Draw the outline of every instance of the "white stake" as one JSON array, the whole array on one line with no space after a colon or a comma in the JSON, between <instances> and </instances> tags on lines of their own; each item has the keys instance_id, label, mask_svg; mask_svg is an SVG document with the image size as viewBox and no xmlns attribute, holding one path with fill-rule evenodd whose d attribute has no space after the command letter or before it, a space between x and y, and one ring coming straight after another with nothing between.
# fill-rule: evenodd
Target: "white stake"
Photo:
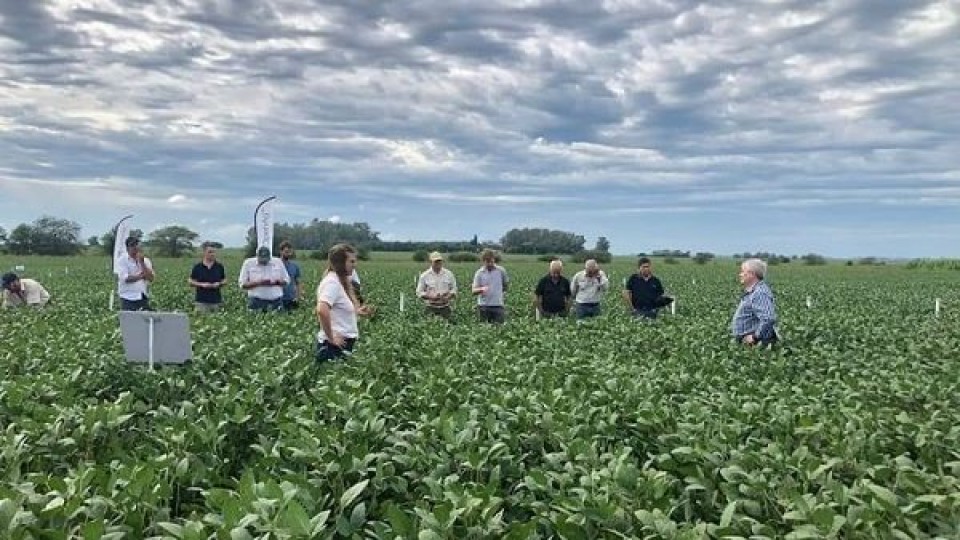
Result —
<instances>
[{"instance_id":1,"label":"white stake","mask_svg":"<svg viewBox=\"0 0 960 540\"><path fill-rule=\"evenodd\" d=\"M69 273L69 267L65 267L65 275L68 275Z\"/></svg>"},{"instance_id":2,"label":"white stake","mask_svg":"<svg viewBox=\"0 0 960 540\"><path fill-rule=\"evenodd\" d=\"M812 300L810 296L807 296L806 299L806 306L808 309L813 307L813 305Z\"/></svg>"},{"instance_id":3,"label":"white stake","mask_svg":"<svg viewBox=\"0 0 960 540\"><path fill-rule=\"evenodd\" d=\"M150 371L152 372L154 367L154 329L155 319L152 317L149 318L148 335L148 363Z\"/></svg>"},{"instance_id":4,"label":"white stake","mask_svg":"<svg viewBox=\"0 0 960 540\"><path fill-rule=\"evenodd\" d=\"M109 311L113 311L114 310L115 298L115 293L112 289L110 292L109 299Z\"/></svg>"},{"instance_id":5,"label":"white stake","mask_svg":"<svg viewBox=\"0 0 960 540\"><path fill-rule=\"evenodd\" d=\"M401 291L399 299L399 309L400 313L403 313L404 311L405 295Z\"/></svg>"},{"instance_id":6,"label":"white stake","mask_svg":"<svg viewBox=\"0 0 960 540\"><path fill-rule=\"evenodd\" d=\"M941 305L941 299L936 297L935 302L935 315L938 316L940 315Z\"/></svg>"},{"instance_id":7,"label":"white stake","mask_svg":"<svg viewBox=\"0 0 960 540\"><path fill-rule=\"evenodd\" d=\"M538 323L541 319L541 312L539 308L535 308L535 319Z\"/></svg>"},{"instance_id":8,"label":"white stake","mask_svg":"<svg viewBox=\"0 0 960 540\"><path fill-rule=\"evenodd\" d=\"M677 301L676 296L673 301L670 305L671 313L671 315L676 315L676 311Z\"/></svg>"}]
</instances>

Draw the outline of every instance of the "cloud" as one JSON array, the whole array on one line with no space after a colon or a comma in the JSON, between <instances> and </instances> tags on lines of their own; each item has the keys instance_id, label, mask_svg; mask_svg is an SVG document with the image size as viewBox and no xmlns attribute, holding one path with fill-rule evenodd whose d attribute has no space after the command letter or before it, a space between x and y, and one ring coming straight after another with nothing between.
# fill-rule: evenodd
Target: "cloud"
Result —
<instances>
[{"instance_id":1,"label":"cloud","mask_svg":"<svg viewBox=\"0 0 960 540\"><path fill-rule=\"evenodd\" d=\"M569 216L608 217L590 234L616 238L613 249L644 250L633 219L651 215L663 220L663 238L699 247L753 249L734 221L703 223L695 216L734 212L776 222L789 210L794 232L822 225L869 230L894 208L909 227L924 230L955 212L960 165L960 55L955 53L960 16L953 0L883 1L863 0L707 3L695 0L556 2L493 0L481 4L435 0L383 3L295 0L173 1L51 0L0 3L0 181L5 194L0 213L8 222L31 221L43 211L70 217L99 233L115 215L134 213L146 223L186 222L229 243L242 243L254 204L267 195L278 195L278 220L299 222L330 215L390 228L392 235L470 237L481 221L489 238L533 219L576 230ZM806 251L847 249L828 235L782 235L783 244L808 242ZM908 247L926 254L943 250L941 238L931 236ZM432 227L423 216L443 216L452 224Z\"/></svg>"}]
</instances>

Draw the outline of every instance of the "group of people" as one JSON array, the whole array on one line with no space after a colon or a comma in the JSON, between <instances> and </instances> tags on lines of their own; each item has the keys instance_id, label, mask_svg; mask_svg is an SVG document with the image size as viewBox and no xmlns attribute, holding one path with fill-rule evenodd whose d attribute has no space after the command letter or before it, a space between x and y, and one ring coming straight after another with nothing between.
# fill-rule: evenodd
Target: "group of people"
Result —
<instances>
[{"instance_id":1,"label":"group of people","mask_svg":"<svg viewBox=\"0 0 960 540\"><path fill-rule=\"evenodd\" d=\"M315 313L318 325L316 356L318 361L337 360L351 354L359 336L358 317L372 315L376 309L363 301L356 270L358 252L349 244L339 244L329 249L326 271L317 287ZM595 259L586 261L584 268L568 280L563 274L563 261L552 260L546 275L539 280L534 290L533 301L538 318L567 317L572 311L577 320L600 316L602 300L611 285L609 279ZM262 247L242 264L238 281L239 287L247 293L247 308L257 311L295 310L303 297L300 267L293 261L294 253L289 241L280 244L280 257L273 257L268 247ZM744 290L731 322L731 334L738 342L748 345L772 345L778 341L774 295L765 280L767 264L759 259L749 259L740 264L739 278ZM144 256L138 238L132 237L125 240L126 254L117 261L116 270L121 309L127 311L151 310L149 288L156 276L150 259ZM486 322L500 324L506 320L505 298L510 288L510 277L491 249L481 252L482 265L474 274L471 287L480 319ZM429 255L430 266L417 277L416 294L423 302L426 313L450 320L458 291L456 277L444 264L444 255L434 252ZM655 319L659 311L674 302L652 270L652 262L643 256L638 261L637 271L624 282L623 299L630 312L638 318ZM223 305L222 289L227 283L225 268L216 258L216 247L206 242L203 246L203 257L192 269L188 283L195 288L195 310L204 313L219 311ZM36 281L9 273L2 276L3 307L45 306L51 295Z\"/></svg>"},{"instance_id":2,"label":"group of people","mask_svg":"<svg viewBox=\"0 0 960 540\"><path fill-rule=\"evenodd\" d=\"M261 247L256 251L256 255L243 261L237 285L247 294L247 308L256 311L296 310L303 297L300 267L293 259L294 253L292 245L287 241L279 245L280 257L273 257L269 248ZM126 254L117 261L116 271L118 280L117 292L121 302L121 309L128 311L150 310L149 285L153 282L155 275L152 263L144 254L138 238L130 237L125 240ZM217 249L212 243L203 243L202 248L202 258L192 269L188 282L195 290L195 310L200 313L211 313L221 310L223 303L222 289L227 283L225 267L217 260Z\"/></svg>"}]
</instances>

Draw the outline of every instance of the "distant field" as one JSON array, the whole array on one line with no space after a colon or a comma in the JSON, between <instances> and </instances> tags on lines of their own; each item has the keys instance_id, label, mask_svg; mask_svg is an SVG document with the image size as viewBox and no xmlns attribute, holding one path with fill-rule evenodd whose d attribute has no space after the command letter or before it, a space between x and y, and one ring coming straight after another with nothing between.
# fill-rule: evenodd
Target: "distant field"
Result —
<instances>
[{"instance_id":1,"label":"distant field","mask_svg":"<svg viewBox=\"0 0 960 540\"><path fill-rule=\"evenodd\" d=\"M513 278L507 325L497 328L476 323L470 297L458 301L453 326L423 316L412 300L414 276L426 266L403 254L377 254L359 266L365 293L380 313L362 324L358 353L346 364L315 366L311 354L317 328L309 308L290 315L248 314L235 284L241 253L227 249L224 259L231 282L225 314L191 318L195 362L185 368L150 372L123 362L115 314L106 310L113 279L105 257L0 258L4 271L20 263L54 294L54 306L42 312L0 312L0 538L450 538L959 538L960 526L960 275L955 271L910 271L901 266L781 265L770 268L787 346L774 351L749 350L731 344L726 329L739 295L735 262L656 264L655 270L678 301L678 312L649 324L629 319L616 287L607 295L604 317L585 323L533 320L530 294L547 263L508 256L504 263ZM158 259L154 303L162 310L191 310L192 298L186 283L192 260ZM618 285L634 268L632 256L605 266ZM450 264L465 292L477 263ZM314 289L323 263L304 259L307 291ZM933 316L934 298L942 298L943 313ZM401 292L408 308L399 312Z\"/></svg>"}]
</instances>

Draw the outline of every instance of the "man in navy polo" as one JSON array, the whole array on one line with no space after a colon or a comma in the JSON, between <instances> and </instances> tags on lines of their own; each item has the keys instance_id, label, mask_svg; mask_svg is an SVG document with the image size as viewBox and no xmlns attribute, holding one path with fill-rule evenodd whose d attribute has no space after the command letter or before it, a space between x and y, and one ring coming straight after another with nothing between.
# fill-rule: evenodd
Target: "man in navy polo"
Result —
<instances>
[{"instance_id":1,"label":"man in navy polo","mask_svg":"<svg viewBox=\"0 0 960 540\"><path fill-rule=\"evenodd\" d=\"M635 316L650 319L655 319L660 308L670 305L673 299L664 295L664 288L661 282L652 272L652 265L650 259L642 256L638 261L638 270L626 281L623 295L628 307Z\"/></svg>"},{"instance_id":2,"label":"man in navy polo","mask_svg":"<svg viewBox=\"0 0 960 540\"><path fill-rule=\"evenodd\" d=\"M210 242L205 242L202 246L204 258L193 267L189 280L189 284L196 289L195 296L195 308L198 313L209 313L219 311L223 303L221 289L226 283L226 276L224 266L216 258L216 247Z\"/></svg>"}]
</instances>

